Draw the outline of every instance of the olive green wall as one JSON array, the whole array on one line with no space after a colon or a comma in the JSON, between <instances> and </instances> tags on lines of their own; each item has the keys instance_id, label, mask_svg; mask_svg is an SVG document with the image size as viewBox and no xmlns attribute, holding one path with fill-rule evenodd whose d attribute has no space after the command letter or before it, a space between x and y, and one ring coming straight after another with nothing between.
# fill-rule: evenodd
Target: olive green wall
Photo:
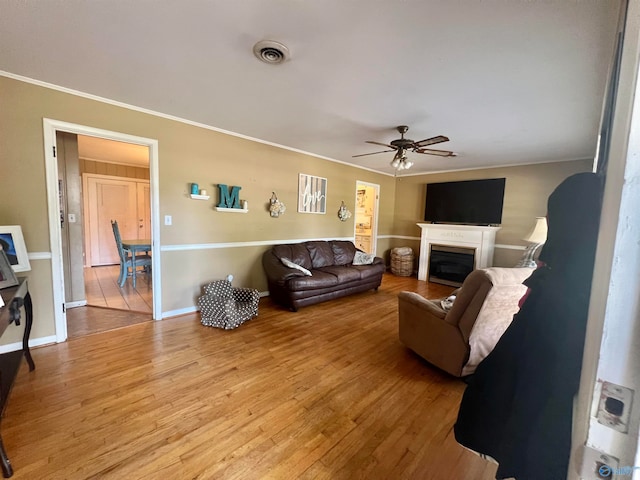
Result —
<instances>
[{"instance_id":1,"label":"olive green wall","mask_svg":"<svg viewBox=\"0 0 640 480\"><path fill-rule=\"evenodd\" d=\"M496 248L493 262L495 266L514 266L524 251L505 247L524 246L525 242L520 239L533 227L535 216L546 216L546 204L548 196L561 181L575 173L589 171L593 162L589 160L574 161L483 169L401 177L397 179L396 202L393 230L396 235L414 238L420 236L420 228L415 224L423 222L426 191L426 184L453 181L506 177L505 191L501 229L496 234ZM394 240L396 244L411 246L418 256L419 248L419 240Z\"/></svg>"},{"instance_id":2,"label":"olive green wall","mask_svg":"<svg viewBox=\"0 0 640 480\"><path fill-rule=\"evenodd\" d=\"M261 253L272 243L315 238L354 238L353 216L348 222L339 222L337 213L341 200L354 210L356 180L380 185L377 254L388 259L390 248L410 244L418 254L419 223L423 216L424 184L429 182L505 176L507 180L503 229L498 234L498 243L522 245L520 238L532 224L535 216L544 215L546 197L561 180L572 173L590 169L590 162L586 161L481 170L395 178L225 134L216 131L0 76L0 164L2 175L0 194L0 225L21 224L31 260L32 270L28 272L34 304L35 319L31 339L51 338L55 334L48 221L42 119L46 118L159 140L159 216L172 215L173 226L160 225L162 288L162 312L173 314L193 309L202 285L209 280L234 274L234 284L266 290L266 282L260 262ZM299 172L324 177L328 180L327 215L297 214L297 185ZM240 198L249 202L249 214L215 212L219 183L241 186ZM287 212L280 218L271 218L266 208L273 190L286 205ZM191 181L210 191L211 199L207 201L194 200L189 197ZM4 344L19 341L21 329L10 329L0 340ZM507 263L504 251L520 257L520 250L496 249L496 264Z\"/></svg>"},{"instance_id":3,"label":"olive green wall","mask_svg":"<svg viewBox=\"0 0 640 480\"><path fill-rule=\"evenodd\" d=\"M342 200L353 210L357 180L380 184L379 235L391 235L393 226L395 178L248 140L192 125L70 94L5 77L0 77L0 163L2 174L0 193L0 225L21 224L28 251L37 258L31 260L32 270L25 273L30 280L35 316L31 339L50 337L55 334L50 255L43 131L43 117L51 119L158 140L160 217L173 216L173 226L160 225L163 312L191 309L203 283L233 273L236 284L266 290L266 283L260 262L260 255L267 246L263 243L301 239L353 237L353 218L346 222L338 221L337 212ZM297 214L297 189L299 172L327 178L327 214ZM249 214L216 212L214 208L218 201L217 183L241 186L240 197L249 201ZM273 190L288 208L281 218L272 218L265 208ZM188 185L194 181L211 192L211 199L207 201L191 200ZM11 329L0 339L2 344L11 343L20 337L19 329Z\"/></svg>"}]
</instances>

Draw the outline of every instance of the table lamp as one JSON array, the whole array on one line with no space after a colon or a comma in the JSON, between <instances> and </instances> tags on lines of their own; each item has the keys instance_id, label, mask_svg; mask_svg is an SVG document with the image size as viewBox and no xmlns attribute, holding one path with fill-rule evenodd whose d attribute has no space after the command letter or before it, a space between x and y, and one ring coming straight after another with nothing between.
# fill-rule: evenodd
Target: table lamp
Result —
<instances>
[{"instance_id":1,"label":"table lamp","mask_svg":"<svg viewBox=\"0 0 640 480\"><path fill-rule=\"evenodd\" d=\"M523 256L516 266L517 267L538 267L534 259L536 252L540 246L545 243L547 235L547 224L546 217L536 217L536 222L532 229L523 238L524 241L529 243L525 250Z\"/></svg>"}]
</instances>

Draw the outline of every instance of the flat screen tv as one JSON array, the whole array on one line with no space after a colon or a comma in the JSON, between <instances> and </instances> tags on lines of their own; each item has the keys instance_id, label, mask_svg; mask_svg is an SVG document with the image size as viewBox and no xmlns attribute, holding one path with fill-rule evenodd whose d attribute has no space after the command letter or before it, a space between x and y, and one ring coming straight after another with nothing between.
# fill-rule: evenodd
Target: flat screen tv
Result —
<instances>
[{"instance_id":1,"label":"flat screen tv","mask_svg":"<svg viewBox=\"0 0 640 480\"><path fill-rule=\"evenodd\" d=\"M479 225L501 225L505 184L506 178L487 179L436 183L431 183L426 185L425 215L423 220L433 223L441 223Z\"/></svg>"}]
</instances>

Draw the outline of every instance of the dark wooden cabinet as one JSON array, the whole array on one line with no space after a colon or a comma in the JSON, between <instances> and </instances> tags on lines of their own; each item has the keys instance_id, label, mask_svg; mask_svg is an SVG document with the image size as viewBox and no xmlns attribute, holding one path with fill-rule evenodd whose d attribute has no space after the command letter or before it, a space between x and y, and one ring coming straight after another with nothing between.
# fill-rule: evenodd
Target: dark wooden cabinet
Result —
<instances>
[{"instance_id":1,"label":"dark wooden cabinet","mask_svg":"<svg viewBox=\"0 0 640 480\"><path fill-rule=\"evenodd\" d=\"M36 368L31 356L28 343L33 319L32 301L28 288L27 278L19 278L18 286L8 288L0 290L1 295L5 305L0 308L0 337L10 324L20 325L22 318L25 322L25 328L23 337L22 348L18 350L0 354L0 411L3 415L15 377L20 367L24 355L31 372ZM0 459L3 475L6 478L13 476L13 470L7 455L0 434ZM24 319L22 314L24 309Z\"/></svg>"}]
</instances>

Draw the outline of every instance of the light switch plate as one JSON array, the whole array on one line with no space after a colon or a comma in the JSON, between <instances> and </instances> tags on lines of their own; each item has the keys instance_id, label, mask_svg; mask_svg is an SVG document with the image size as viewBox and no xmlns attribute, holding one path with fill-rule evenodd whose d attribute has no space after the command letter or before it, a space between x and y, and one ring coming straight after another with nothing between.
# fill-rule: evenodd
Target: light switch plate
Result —
<instances>
[{"instance_id":1,"label":"light switch plate","mask_svg":"<svg viewBox=\"0 0 640 480\"><path fill-rule=\"evenodd\" d=\"M68 222L70 223L74 223L76 222L76 218L75 214L69 213L68 216Z\"/></svg>"},{"instance_id":2,"label":"light switch plate","mask_svg":"<svg viewBox=\"0 0 640 480\"><path fill-rule=\"evenodd\" d=\"M170 215L165 215L164 218L164 224L167 225L172 225L172 216Z\"/></svg>"}]
</instances>

